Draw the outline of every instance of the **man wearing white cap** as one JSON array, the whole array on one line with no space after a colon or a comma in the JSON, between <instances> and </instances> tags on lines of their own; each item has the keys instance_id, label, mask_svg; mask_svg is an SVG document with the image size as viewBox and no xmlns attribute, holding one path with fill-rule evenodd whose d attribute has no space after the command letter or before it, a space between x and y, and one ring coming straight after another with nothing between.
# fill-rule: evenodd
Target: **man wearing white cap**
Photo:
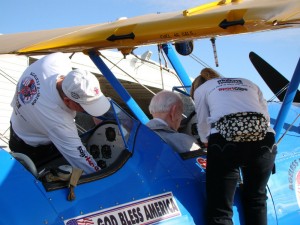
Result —
<instances>
[{"instance_id":1,"label":"man wearing white cap","mask_svg":"<svg viewBox=\"0 0 300 225\"><path fill-rule=\"evenodd\" d=\"M54 53L40 59L28 67L24 72L17 85L15 96L11 104L13 111L11 118L11 132L9 146L12 151L24 153L31 158L37 167L41 166L57 157L62 156L74 167L81 168L85 174L92 173L101 169L82 143L77 131L76 125L74 121L77 112L86 112L93 116L99 116L107 112L110 107L109 101L102 93L97 78L89 72L77 69L72 71L71 62L69 58L62 53Z\"/></svg>"}]
</instances>

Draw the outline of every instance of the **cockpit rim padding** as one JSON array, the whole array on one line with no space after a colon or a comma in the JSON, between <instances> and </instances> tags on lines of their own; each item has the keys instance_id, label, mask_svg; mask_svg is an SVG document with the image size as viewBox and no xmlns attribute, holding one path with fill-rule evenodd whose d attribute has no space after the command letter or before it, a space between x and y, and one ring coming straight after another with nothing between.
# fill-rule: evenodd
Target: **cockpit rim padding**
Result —
<instances>
[{"instance_id":1,"label":"cockpit rim padding","mask_svg":"<svg viewBox=\"0 0 300 225\"><path fill-rule=\"evenodd\" d=\"M93 174L84 175L80 178L77 185L78 185L90 182L104 178L118 171L128 160L132 155L132 153L126 149L124 149L119 156L116 161L115 161L107 168L103 169L98 172L92 173ZM43 182L43 186L44 186L47 192L68 187L68 182L66 181L60 181L56 182Z\"/></svg>"}]
</instances>

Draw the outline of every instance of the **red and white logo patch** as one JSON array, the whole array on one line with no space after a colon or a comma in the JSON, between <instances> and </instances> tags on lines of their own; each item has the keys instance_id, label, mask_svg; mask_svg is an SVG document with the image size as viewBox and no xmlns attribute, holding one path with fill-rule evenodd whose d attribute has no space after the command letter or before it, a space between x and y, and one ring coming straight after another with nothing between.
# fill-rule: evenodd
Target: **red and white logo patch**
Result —
<instances>
[{"instance_id":1,"label":"red and white logo patch","mask_svg":"<svg viewBox=\"0 0 300 225\"><path fill-rule=\"evenodd\" d=\"M198 157L197 160L198 165L199 164L202 169L206 169L207 158L206 160L206 158Z\"/></svg>"},{"instance_id":2,"label":"red and white logo patch","mask_svg":"<svg viewBox=\"0 0 300 225\"><path fill-rule=\"evenodd\" d=\"M296 177L295 182L295 188L296 196L299 208L300 208L300 169L297 173L295 179Z\"/></svg>"}]
</instances>

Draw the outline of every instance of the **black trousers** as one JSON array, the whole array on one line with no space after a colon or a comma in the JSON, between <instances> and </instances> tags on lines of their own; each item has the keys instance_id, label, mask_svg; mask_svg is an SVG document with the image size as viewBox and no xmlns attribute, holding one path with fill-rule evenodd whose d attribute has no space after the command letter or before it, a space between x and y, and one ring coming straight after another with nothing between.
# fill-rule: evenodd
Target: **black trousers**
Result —
<instances>
[{"instance_id":1,"label":"black trousers","mask_svg":"<svg viewBox=\"0 0 300 225\"><path fill-rule=\"evenodd\" d=\"M209 137L207 155L206 183L207 193L207 207L208 225L214 225L218 224L227 225L233 225L232 219L233 213L232 207L236 188L240 179L240 171L241 171L243 183L242 190L242 197L245 225L267 225L267 197L266 186L273 168L277 150L274 146L275 138L273 133L268 133L263 140L255 142L228 142L219 134L213 134Z\"/></svg>"},{"instance_id":2,"label":"black trousers","mask_svg":"<svg viewBox=\"0 0 300 225\"><path fill-rule=\"evenodd\" d=\"M26 154L29 158L33 159L32 160L38 169L39 168L51 161L60 157L62 157L61 153L58 151L54 144L44 145L36 146L38 147L31 146L27 144L20 138L18 136L14 131L11 125L10 127L10 134L9 147L11 151Z\"/></svg>"}]
</instances>

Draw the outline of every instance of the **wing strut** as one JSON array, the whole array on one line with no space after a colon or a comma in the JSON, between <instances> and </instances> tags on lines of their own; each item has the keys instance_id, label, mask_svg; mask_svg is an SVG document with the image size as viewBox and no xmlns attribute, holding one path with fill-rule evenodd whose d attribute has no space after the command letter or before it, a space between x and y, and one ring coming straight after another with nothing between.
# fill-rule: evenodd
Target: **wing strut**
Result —
<instances>
[{"instance_id":1,"label":"wing strut","mask_svg":"<svg viewBox=\"0 0 300 225\"><path fill-rule=\"evenodd\" d=\"M91 59L99 70L101 71L103 75L114 88L118 94L124 102L129 108L136 117L144 124L146 124L149 120L149 119L131 96L117 79L104 62L100 57L98 51L94 50L91 51L87 53Z\"/></svg>"},{"instance_id":2,"label":"wing strut","mask_svg":"<svg viewBox=\"0 0 300 225\"><path fill-rule=\"evenodd\" d=\"M297 65L286 94L278 115L277 119L274 126L274 129L276 133L275 140L278 141L280 134L281 130L283 127L285 119L292 104L295 96L298 90L298 87L300 83L300 57Z\"/></svg>"},{"instance_id":3,"label":"wing strut","mask_svg":"<svg viewBox=\"0 0 300 225\"><path fill-rule=\"evenodd\" d=\"M190 87L192 83L188 75L178 58L176 54L170 43L168 43L162 45L164 51L172 65L179 77L181 81L185 87L188 94L190 91Z\"/></svg>"}]
</instances>

